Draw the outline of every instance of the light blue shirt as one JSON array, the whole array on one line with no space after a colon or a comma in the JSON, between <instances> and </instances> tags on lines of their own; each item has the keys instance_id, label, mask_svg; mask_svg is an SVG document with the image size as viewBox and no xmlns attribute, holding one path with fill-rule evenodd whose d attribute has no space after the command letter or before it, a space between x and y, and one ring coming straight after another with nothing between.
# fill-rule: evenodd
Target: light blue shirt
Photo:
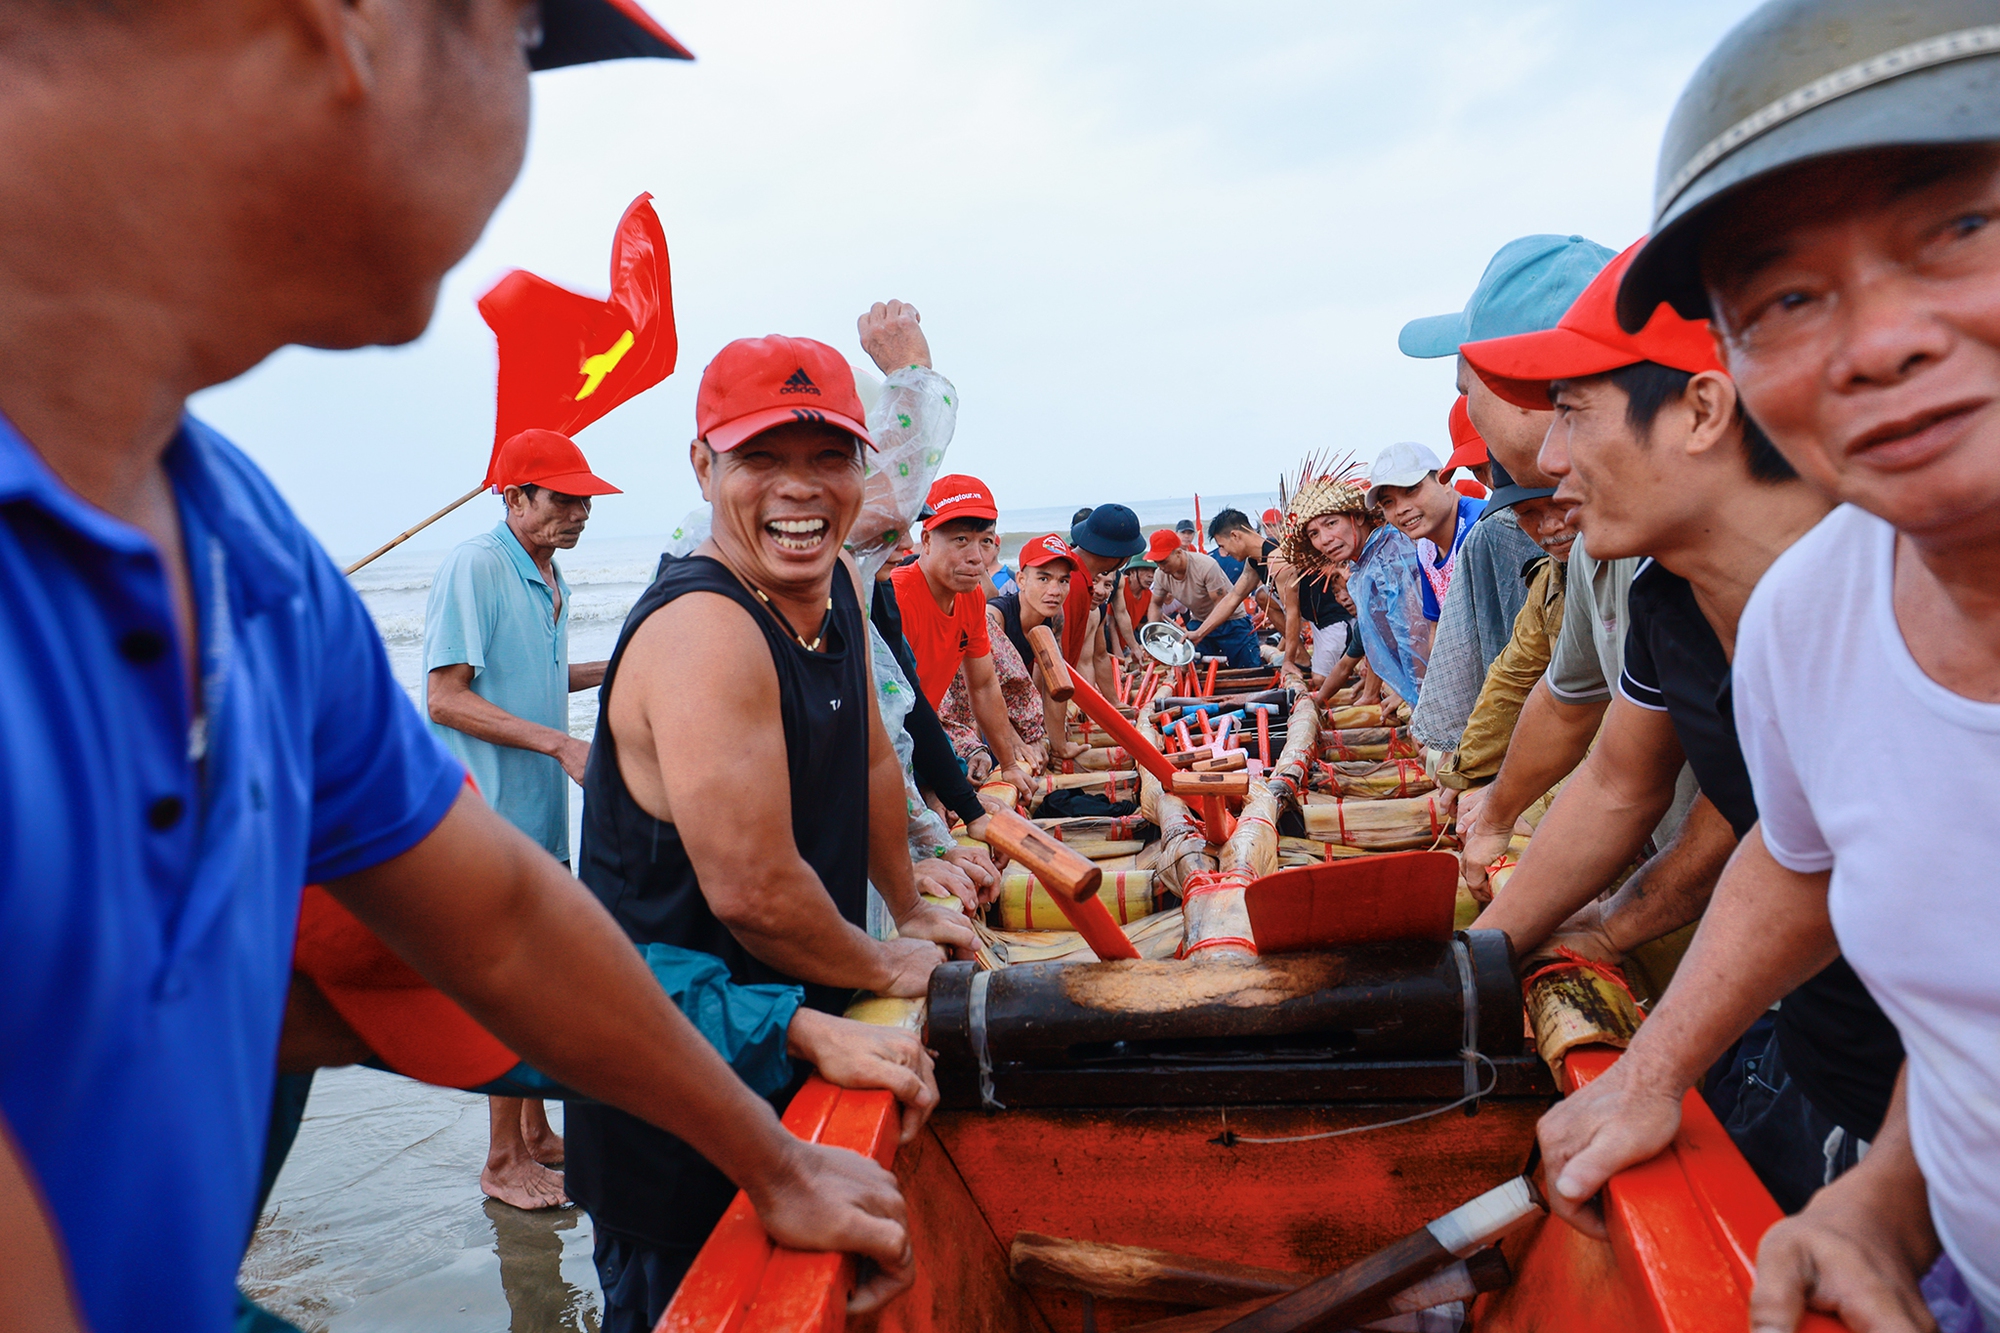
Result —
<instances>
[{"instance_id":1,"label":"light blue shirt","mask_svg":"<svg viewBox=\"0 0 2000 1333\"><path fill-rule=\"evenodd\" d=\"M1348 590L1355 607L1359 638L1371 667L1404 701L1416 701L1425 677L1435 627L1424 615L1420 589L1423 583L1417 547L1406 535L1385 523L1369 536L1348 580Z\"/></svg>"},{"instance_id":2,"label":"light blue shirt","mask_svg":"<svg viewBox=\"0 0 2000 1333\"><path fill-rule=\"evenodd\" d=\"M568 733L569 707L567 629L572 596L559 568L551 563L561 607L538 568L504 520L491 531L462 543L447 556L433 580L426 610L424 656L427 717L429 672L440 667L467 663L474 668L472 692L515 717ZM558 859L569 861L569 781L557 758L532 751L490 743L432 721L431 729L468 769L483 796L497 812Z\"/></svg>"}]
</instances>

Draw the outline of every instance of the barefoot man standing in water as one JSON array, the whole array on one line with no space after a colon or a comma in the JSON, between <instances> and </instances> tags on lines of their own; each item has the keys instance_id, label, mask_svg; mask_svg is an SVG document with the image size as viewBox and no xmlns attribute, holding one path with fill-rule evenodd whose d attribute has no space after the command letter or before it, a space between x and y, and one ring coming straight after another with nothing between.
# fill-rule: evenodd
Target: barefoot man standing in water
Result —
<instances>
[{"instance_id":1,"label":"barefoot man standing in water","mask_svg":"<svg viewBox=\"0 0 2000 1333\"><path fill-rule=\"evenodd\" d=\"M787 1246L860 1251L885 1267L860 1297L874 1304L909 1282L906 1213L892 1176L869 1160L796 1140L673 1006L614 922L562 866L484 804L403 694L361 601L253 462L184 410L189 395L242 374L288 343L335 349L412 342L429 324L443 276L472 246L521 166L527 134L530 66L669 49L655 24L583 0L186 0L172 5L27 2L0 6L0 716L0 1313L18 1327L225 1331L259 1183L303 884L316 881L509 1048L566 1085L679 1134L749 1193L765 1226ZM564 1003L547 1003L549 976L563 977ZM624 41L589 45L623 21Z\"/></svg>"},{"instance_id":2,"label":"barefoot man standing in water","mask_svg":"<svg viewBox=\"0 0 2000 1333\"><path fill-rule=\"evenodd\" d=\"M568 658L569 590L553 554L575 547L590 516L592 497L620 492L591 472L580 450L566 435L532 428L504 441L494 463L505 509L500 524L454 548L432 581L424 627L425 705L434 733L466 768L492 808L567 867L569 863L569 783L582 778L589 746L568 733L569 694L600 683L605 662L571 664ZM541 1099L489 1096L489 1150L479 1183L487 1196L526 1210L566 1205L560 1170L564 1145L551 1128Z\"/></svg>"}]
</instances>

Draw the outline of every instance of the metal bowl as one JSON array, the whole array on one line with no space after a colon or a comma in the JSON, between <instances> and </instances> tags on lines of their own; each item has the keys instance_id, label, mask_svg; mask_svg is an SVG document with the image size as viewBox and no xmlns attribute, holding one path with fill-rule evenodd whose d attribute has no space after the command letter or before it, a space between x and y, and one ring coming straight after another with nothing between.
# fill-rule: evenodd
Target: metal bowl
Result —
<instances>
[{"instance_id":1,"label":"metal bowl","mask_svg":"<svg viewBox=\"0 0 2000 1333\"><path fill-rule=\"evenodd\" d=\"M1173 668L1183 667L1193 662L1197 655L1196 647L1179 625L1161 620L1147 624L1140 629L1138 636L1141 647L1154 659L1164 665Z\"/></svg>"}]
</instances>

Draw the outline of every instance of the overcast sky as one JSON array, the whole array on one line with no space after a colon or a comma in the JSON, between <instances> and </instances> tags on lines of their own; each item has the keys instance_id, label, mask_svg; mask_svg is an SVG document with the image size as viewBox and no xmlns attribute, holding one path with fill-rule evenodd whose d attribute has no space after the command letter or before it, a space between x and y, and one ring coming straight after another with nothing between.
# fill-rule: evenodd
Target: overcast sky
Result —
<instances>
[{"instance_id":1,"label":"overcast sky","mask_svg":"<svg viewBox=\"0 0 2000 1333\"><path fill-rule=\"evenodd\" d=\"M634 61L535 75L535 124L526 168L478 246L450 278L429 334L406 349L330 354L291 349L194 405L258 459L336 557L359 554L467 490L483 473L492 433L494 350L473 301L511 266L602 295L612 227L639 191L654 192L672 252L681 357L676 375L578 436L596 471L627 491L596 506L595 535L663 534L699 499L685 459L700 368L729 338L783 331L827 340L861 363L853 319L870 301L898 296L920 307L938 366L962 391L958 435L946 466L984 477L1005 509L1268 488L1308 450L1369 456L1398 438L1444 446L1454 367L1401 357L1394 340L1406 319L1460 308L1494 249L1525 232L1576 232L1620 249L1646 226L1659 136L1680 86L1748 0L1572 0L1568 3L961 3L951 0L646 0L698 62ZM416 542L441 547L492 524L498 502L479 500Z\"/></svg>"}]
</instances>

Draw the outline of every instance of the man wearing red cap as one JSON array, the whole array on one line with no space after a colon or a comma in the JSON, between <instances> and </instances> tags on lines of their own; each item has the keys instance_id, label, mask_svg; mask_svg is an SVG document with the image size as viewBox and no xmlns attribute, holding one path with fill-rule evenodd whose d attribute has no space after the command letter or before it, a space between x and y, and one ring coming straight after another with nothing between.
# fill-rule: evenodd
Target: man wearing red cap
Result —
<instances>
[{"instance_id":1,"label":"man wearing red cap","mask_svg":"<svg viewBox=\"0 0 2000 1333\"><path fill-rule=\"evenodd\" d=\"M918 558L895 571L893 585L903 629L919 667L918 687L939 711L954 680L963 672L970 710L984 742L968 759L968 770L976 780L994 770L1026 789L1031 771L1046 759L1016 732L996 673L981 584L997 550L995 503L985 483L964 474L947 474L934 482L926 502L933 513L924 526Z\"/></svg>"},{"instance_id":2,"label":"man wearing red cap","mask_svg":"<svg viewBox=\"0 0 2000 1333\"><path fill-rule=\"evenodd\" d=\"M921 997L947 946L976 947L964 918L923 904L913 880L902 767L880 719L866 626L841 545L861 510L867 429L852 369L837 351L814 340L776 336L729 343L704 370L689 459L712 510L712 534L688 557L667 561L629 614L601 685L599 726L587 768L580 876L637 944L662 943L717 955L737 982L804 985L806 1005L837 1014L856 990ZM652 1328L735 1189L685 1141L611 1107L571 1103L566 1124L569 1192L592 1214L608 1330ZM867 886L872 882L894 917L900 937L880 942L865 932Z\"/></svg>"},{"instance_id":3,"label":"man wearing red cap","mask_svg":"<svg viewBox=\"0 0 2000 1333\"><path fill-rule=\"evenodd\" d=\"M1150 621L1165 620L1165 605L1170 601L1183 606L1195 623L1190 630L1216 619L1202 645L1206 651L1225 656L1231 667L1255 667L1263 664L1257 641L1246 615L1232 613L1219 619L1213 613L1232 597L1235 587L1215 558L1185 544L1174 529L1160 529L1150 536L1146 553L1156 566L1153 595L1145 617Z\"/></svg>"},{"instance_id":4,"label":"man wearing red cap","mask_svg":"<svg viewBox=\"0 0 2000 1333\"><path fill-rule=\"evenodd\" d=\"M1064 730L1068 705L1051 699L1035 677L1035 655L1026 634L1038 626L1059 624L1071 579L1077 576L1078 563L1070 545L1052 532L1030 540L1021 547L1017 585L983 604L992 664L1014 733L1052 758L1070 757ZM954 675L939 713L960 757L969 759L981 744L967 671Z\"/></svg>"},{"instance_id":5,"label":"man wearing red cap","mask_svg":"<svg viewBox=\"0 0 2000 1333\"><path fill-rule=\"evenodd\" d=\"M1631 587L1629 642L1618 689L1594 747L1539 827L1509 884L1476 924L1505 931L1520 953L1535 951L1630 864L1671 801L1680 764L1690 763L1706 799L1741 839L1757 821L1756 804L1727 700L1729 650L1750 591L1774 559L1825 515L1828 502L1802 482L1743 412L1736 388L1717 362L1706 324L1661 308L1642 331L1628 335L1616 324L1614 296L1637 245L1601 272L1552 331L1468 345L1464 354L1494 392L1525 406L1550 401L1558 416L1540 455L1544 471L1561 479L1557 498L1575 501L1585 534L1603 556L1650 555ZM1720 1078L1707 1091L1725 1125L1778 1202L1790 1212L1856 1160L1885 1117L1902 1054L1893 1029L1844 963L1836 960L1787 996L1770 1032L1752 1031L1738 1046L1738 1078ZM1698 919L1731 847L1724 839L1703 841L1696 855L1644 868L1570 932L1615 956ZM1554 1111L1542 1130L1559 1176L1577 1126L1615 1098L1606 1092ZM1575 1217L1589 1197L1558 1181L1555 1207ZM1691 978L1697 989L1713 982L1691 963L1661 1003Z\"/></svg>"},{"instance_id":6,"label":"man wearing red cap","mask_svg":"<svg viewBox=\"0 0 2000 1333\"><path fill-rule=\"evenodd\" d=\"M492 808L565 865L569 865L569 785L582 779L589 746L569 733L569 694L599 684L606 663L568 663L569 590L553 553L574 548L590 516L592 497L619 491L593 474L571 439L552 431L531 428L502 443L494 463L505 510L500 524L453 549L432 579L424 631L425 705L433 732L466 768ZM540 1100L490 1099L489 1152L480 1183L486 1195L529 1210L566 1204L560 1173L548 1169L564 1157Z\"/></svg>"}]
</instances>

